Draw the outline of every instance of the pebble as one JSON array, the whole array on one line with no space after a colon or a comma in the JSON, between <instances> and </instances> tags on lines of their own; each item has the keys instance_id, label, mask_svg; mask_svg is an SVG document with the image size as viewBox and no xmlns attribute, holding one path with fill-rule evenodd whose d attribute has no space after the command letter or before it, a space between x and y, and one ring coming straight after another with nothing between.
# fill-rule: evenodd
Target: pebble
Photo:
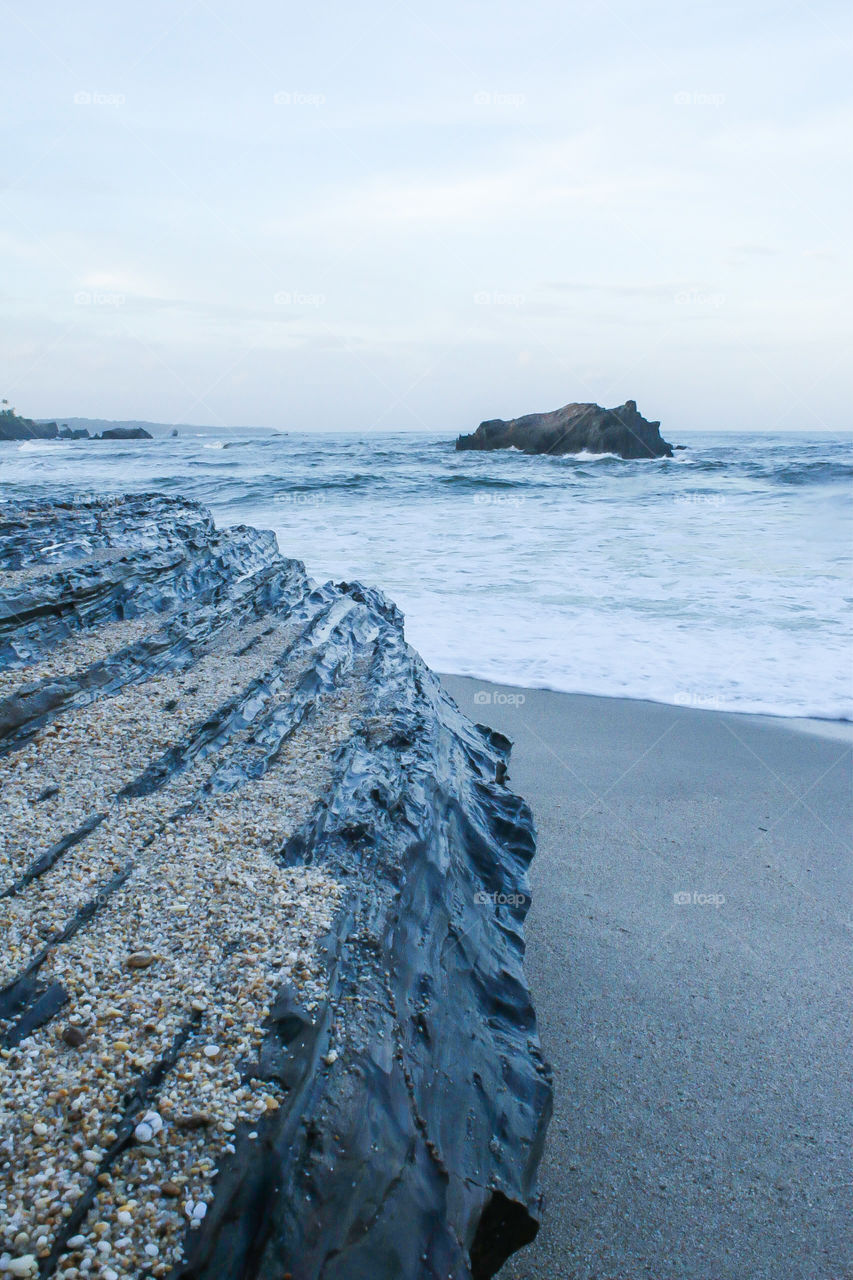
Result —
<instances>
[{"instance_id":1,"label":"pebble","mask_svg":"<svg viewBox=\"0 0 853 1280\"><path fill-rule=\"evenodd\" d=\"M62 1033L62 1038L65 1044L70 1047L77 1048L81 1047L86 1041L86 1033L78 1026L69 1024L64 1029Z\"/></svg>"},{"instance_id":2,"label":"pebble","mask_svg":"<svg viewBox=\"0 0 853 1280\"><path fill-rule=\"evenodd\" d=\"M34 1275L38 1273L38 1264L35 1255L31 1254L27 1254L20 1257L7 1260L5 1264L5 1270L14 1277L26 1277Z\"/></svg>"},{"instance_id":3,"label":"pebble","mask_svg":"<svg viewBox=\"0 0 853 1280\"><path fill-rule=\"evenodd\" d=\"M163 1119L158 1111L148 1110L144 1115L142 1119L151 1129L154 1135L162 1131L163 1127Z\"/></svg>"},{"instance_id":4,"label":"pebble","mask_svg":"<svg viewBox=\"0 0 853 1280\"><path fill-rule=\"evenodd\" d=\"M192 1130L201 1128L210 1124L212 1119L211 1115L206 1112L197 1112L188 1115L176 1117L175 1123L178 1128L186 1130Z\"/></svg>"},{"instance_id":5,"label":"pebble","mask_svg":"<svg viewBox=\"0 0 853 1280\"><path fill-rule=\"evenodd\" d=\"M139 970L147 968L153 964L156 958L152 953L145 951L139 951L130 954L125 960L126 967L132 970Z\"/></svg>"}]
</instances>

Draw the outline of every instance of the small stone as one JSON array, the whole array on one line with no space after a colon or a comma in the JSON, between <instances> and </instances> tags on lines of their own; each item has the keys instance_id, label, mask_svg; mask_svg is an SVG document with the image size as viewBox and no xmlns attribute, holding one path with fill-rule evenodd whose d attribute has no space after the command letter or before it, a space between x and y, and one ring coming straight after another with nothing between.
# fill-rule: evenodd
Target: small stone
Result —
<instances>
[{"instance_id":1,"label":"small stone","mask_svg":"<svg viewBox=\"0 0 853 1280\"><path fill-rule=\"evenodd\" d=\"M211 1116L205 1112L197 1112L182 1116L176 1117L175 1123L178 1128L186 1130L191 1130L205 1127L211 1123Z\"/></svg>"},{"instance_id":2,"label":"small stone","mask_svg":"<svg viewBox=\"0 0 853 1280\"><path fill-rule=\"evenodd\" d=\"M79 1048L86 1042L86 1033L78 1026L69 1023L64 1029L62 1033L62 1038L65 1044L73 1048Z\"/></svg>"},{"instance_id":3,"label":"small stone","mask_svg":"<svg viewBox=\"0 0 853 1280\"><path fill-rule=\"evenodd\" d=\"M5 1264L5 1270L15 1277L28 1277L36 1274L38 1270L38 1264L35 1255L31 1254L27 1254L20 1257L9 1259Z\"/></svg>"},{"instance_id":4,"label":"small stone","mask_svg":"<svg viewBox=\"0 0 853 1280\"><path fill-rule=\"evenodd\" d=\"M32 1125L32 1130L35 1135L40 1137L45 1136L48 1132L48 1126L42 1122L37 1122Z\"/></svg>"},{"instance_id":5,"label":"small stone","mask_svg":"<svg viewBox=\"0 0 853 1280\"><path fill-rule=\"evenodd\" d=\"M153 964L156 958L150 951L139 951L130 954L126 959L125 963L126 967L132 970L140 970L148 967Z\"/></svg>"},{"instance_id":6,"label":"small stone","mask_svg":"<svg viewBox=\"0 0 853 1280\"><path fill-rule=\"evenodd\" d=\"M205 1056L209 1059L214 1059L219 1056L220 1049L218 1045L214 1044L205 1044L203 1051Z\"/></svg>"},{"instance_id":7,"label":"small stone","mask_svg":"<svg viewBox=\"0 0 853 1280\"><path fill-rule=\"evenodd\" d=\"M126 1208L117 1213L117 1221L124 1226L128 1226L132 1224L133 1220L133 1216Z\"/></svg>"},{"instance_id":8,"label":"small stone","mask_svg":"<svg viewBox=\"0 0 853 1280\"><path fill-rule=\"evenodd\" d=\"M192 1217L194 1221L200 1221L205 1217L207 1210L207 1205L203 1202L197 1202L194 1206L192 1212Z\"/></svg>"},{"instance_id":9,"label":"small stone","mask_svg":"<svg viewBox=\"0 0 853 1280\"><path fill-rule=\"evenodd\" d=\"M79 1249L84 1247L86 1243L86 1236L79 1234L70 1238L67 1242L67 1248L74 1250Z\"/></svg>"},{"instance_id":10,"label":"small stone","mask_svg":"<svg viewBox=\"0 0 853 1280\"><path fill-rule=\"evenodd\" d=\"M179 1197L181 1193L179 1188L174 1182L168 1181L160 1184L160 1191L163 1196L171 1198Z\"/></svg>"},{"instance_id":11,"label":"small stone","mask_svg":"<svg viewBox=\"0 0 853 1280\"><path fill-rule=\"evenodd\" d=\"M158 1111L150 1110L143 1115L143 1122L149 1125L155 1135L163 1129L163 1120Z\"/></svg>"},{"instance_id":12,"label":"small stone","mask_svg":"<svg viewBox=\"0 0 853 1280\"><path fill-rule=\"evenodd\" d=\"M336 1050L332 1050L324 1056L324 1060L327 1065L333 1065L336 1060L337 1062L338 1054Z\"/></svg>"},{"instance_id":13,"label":"small stone","mask_svg":"<svg viewBox=\"0 0 853 1280\"><path fill-rule=\"evenodd\" d=\"M136 1125L134 1131L134 1135L137 1140L142 1143L150 1141L153 1136L153 1131L150 1125L143 1121Z\"/></svg>"},{"instance_id":14,"label":"small stone","mask_svg":"<svg viewBox=\"0 0 853 1280\"><path fill-rule=\"evenodd\" d=\"M159 1249L157 1245L153 1243L147 1243L145 1247L144 1251L147 1256L151 1258L155 1258L159 1256Z\"/></svg>"}]
</instances>

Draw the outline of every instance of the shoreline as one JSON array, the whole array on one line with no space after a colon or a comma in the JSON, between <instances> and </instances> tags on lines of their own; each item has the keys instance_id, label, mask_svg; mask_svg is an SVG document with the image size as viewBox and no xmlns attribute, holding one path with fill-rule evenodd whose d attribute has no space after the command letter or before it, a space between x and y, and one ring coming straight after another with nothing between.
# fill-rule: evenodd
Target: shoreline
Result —
<instances>
[{"instance_id":1,"label":"shoreline","mask_svg":"<svg viewBox=\"0 0 853 1280\"><path fill-rule=\"evenodd\" d=\"M444 674L441 681L467 715L512 739L508 784L531 805L538 832L538 851L532 863L526 965L544 1051L554 1070L555 1107L539 1177L545 1203L539 1237L501 1269L501 1280L659 1276L690 1280L778 1280L782 1256L787 1280L840 1280L853 1250L853 1235L843 1208L849 1172L851 1066L841 1024L851 935L842 910L849 887L849 775L853 726L845 723L708 710L628 699L552 692Z\"/></svg>"},{"instance_id":2,"label":"shoreline","mask_svg":"<svg viewBox=\"0 0 853 1280\"><path fill-rule=\"evenodd\" d=\"M464 672L442 670L438 674L439 679L472 681L484 688L488 687L514 694L540 693L570 698L586 698L607 702L620 702L670 708L719 716L730 716L773 724L784 724L807 733L853 742L853 718L817 715L790 714L702 705L689 702L667 701L627 694L605 694L576 690L559 689L544 685L530 685Z\"/></svg>"}]
</instances>

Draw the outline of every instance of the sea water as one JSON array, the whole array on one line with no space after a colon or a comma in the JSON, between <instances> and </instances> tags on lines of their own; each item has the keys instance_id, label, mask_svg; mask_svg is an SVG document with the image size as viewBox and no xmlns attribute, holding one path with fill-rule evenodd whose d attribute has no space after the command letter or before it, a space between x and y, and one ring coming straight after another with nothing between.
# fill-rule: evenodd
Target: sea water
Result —
<instances>
[{"instance_id":1,"label":"sea water","mask_svg":"<svg viewBox=\"0 0 853 1280\"><path fill-rule=\"evenodd\" d=\"M626 461L612 456L532 457L513 451L455 452L452 437L394 432L367 436L198 431L144 441L0 443L0 496L108 494L159 490L207 504L220 525L243 523L274 529L283 553L301 559L315 579L358 580L380 587L405 611L407 637L435 670L532 687L633 697L714 709L853 719L850 607L853 594L853 456L849 435L689 434L672 460Z\"/></svg>"}]
</instances>

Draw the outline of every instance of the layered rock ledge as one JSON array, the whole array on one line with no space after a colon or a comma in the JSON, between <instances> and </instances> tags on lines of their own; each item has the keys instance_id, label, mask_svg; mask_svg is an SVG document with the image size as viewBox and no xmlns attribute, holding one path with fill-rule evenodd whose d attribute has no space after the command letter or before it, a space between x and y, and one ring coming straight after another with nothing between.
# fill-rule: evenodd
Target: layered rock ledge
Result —
<instances>
[{"instance_id":1,"label":"layered rock ledge","mask_svg":"<svg viewBox=\"0 0 853 1280\"><path fill-rule=\"evenodd\" d=\"M458 436L456 450L490 450L514 448L524 452L539 454L613 453L625 459L672 457L674 449L660 436L660 422L647 420L638 412L636 402L631 400L611 410L592 403L571 403L551 412L530 414L511 420L491 420L482 422L473 434Z\"/></svg>"},{"instance_id":2,"label":"layered rock ledge","mask_svg":"<svg viewBox=\"0 0 853 1280\"><path fill-rule=\"evenodd\" d=\"M534 848L530 810L504 786L509 742L466 720L404 639L401 614L379 593L355 583L315 585L299 562L281 557L272 534L241 527L218 531L203 507L147 494L113 501L0 506L0 936L0 1274L230 1280L483 1280L537 1232L536 1173L552 1098L522 965L528 867Z\"/></svg>"}]
</instances>

